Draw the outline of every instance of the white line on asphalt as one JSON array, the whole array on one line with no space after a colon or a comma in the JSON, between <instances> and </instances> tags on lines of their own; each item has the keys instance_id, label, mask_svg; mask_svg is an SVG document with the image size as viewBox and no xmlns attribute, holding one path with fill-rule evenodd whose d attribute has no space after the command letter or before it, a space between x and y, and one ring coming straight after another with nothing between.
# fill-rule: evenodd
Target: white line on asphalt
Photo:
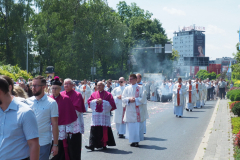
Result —
<instances>
[{"instance_id":1,"label":"white line on asphalt","mask_svg":"<svg viewBox=\"0 0 240 160\"><path fill-rule=\"evenodd\" d=\"M218 99L218 101L216 105L210 121L206 130L203 138L201 142L197 152L195 156L194 160L202 160L204 155L205 149L203 148L207 148L207 143L209 139L211 133L211 129L213 128L214 123L217 113L218 106L220 101L220 99Z\"/></svg>"}]
</instances>

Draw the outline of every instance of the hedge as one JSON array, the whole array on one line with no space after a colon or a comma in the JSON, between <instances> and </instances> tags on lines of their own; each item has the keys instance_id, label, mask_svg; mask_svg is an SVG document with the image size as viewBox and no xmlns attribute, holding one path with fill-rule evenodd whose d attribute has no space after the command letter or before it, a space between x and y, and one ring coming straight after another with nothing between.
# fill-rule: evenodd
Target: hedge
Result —
<instances>
[{"instance_id":1,"label":"hedge","mask_svg":"<svg viewBox=\"0 0 240 160\"><path fill-rule=\"evenodd\" d=\"M0 66L0 75L4 75L8 76L14 80L15 81L17 81L18 78L21 77L25 79L26 81L30 78L33 78L31 74L29 73L26 72L28 71L21 70L17 65L15 66L7 65L4 65Z\"/></svg>"},{"instance_id":2,"label":"hedge","mask_svg":"<svg viewBox=\"0 0 240 160\"><path fill-rule=\"evenodd\" d=\"M240 130L240 117L234 117L232 118L231 119L231 120L233 128L232 132L233 134L237 134Z\"/></svg>"},{"instance_id":3,"label":"hedge","mask_svg":"<svg viewBox=\"0 0 240 160\"><path fill-rule=\"evenodd\" d=\"M227 92L227 98L231 100L232 101L240 101L240 89L233 89L235 90L231 90Z\"/></svg>"}]
</instances>

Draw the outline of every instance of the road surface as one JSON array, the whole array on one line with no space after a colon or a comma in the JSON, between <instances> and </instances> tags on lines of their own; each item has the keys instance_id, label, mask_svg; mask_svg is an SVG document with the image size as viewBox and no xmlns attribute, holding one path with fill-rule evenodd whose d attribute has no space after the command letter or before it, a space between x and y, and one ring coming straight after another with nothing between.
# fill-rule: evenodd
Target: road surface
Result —
<instances>
[{"instance_id":1,"label":"road surface","mask_svg":"<svg viewBox=\"0 0 240 160\"><path fill-rule=\"evenodd\" d=\"M194 109L193 112L188 112L185 110L182 118L177 118L173 113L173 107L171 102L164 103L160 102L148 102L148 110L150 118L147 121L147 132L145 135L145 140L139 143L140 147L138 148L131 147L127 139L119 139L117 135L116 129L114 123L112 123L112 128L114 136L116 143L116 147L110 147L106 150L98 150L92 151L85 149L85 145L89 145L88 144L90 129L91 113L89 108L89 112L84 114L85 129L85 133L82 138L82 160L88 160L94 159L101 160L152 160L156 159L165 160L193 160L197 151L212 115L214 108L216 104L216 101L207 101L205 106L201 109Z\"/></svg>"}]
</instances>

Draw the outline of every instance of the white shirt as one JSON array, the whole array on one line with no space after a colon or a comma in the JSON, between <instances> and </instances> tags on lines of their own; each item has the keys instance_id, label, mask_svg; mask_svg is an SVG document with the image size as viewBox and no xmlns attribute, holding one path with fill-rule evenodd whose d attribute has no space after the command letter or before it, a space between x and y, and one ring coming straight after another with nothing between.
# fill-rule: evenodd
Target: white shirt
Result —
<instances>
[{"instance_id":1,"label":"white shirt","mask_svg":"<svg viewBox=\"0 0 240 160\"><path fill-rule=\"evenodd\" d=\"M33 97L26 99L31 102L32 102L30 105L36 116L38 126L39 136L39 142L40 146L43 146L51 143L52 141L51 121L52 116L53 117L57 117L59 116L58 111L58 107L57 102L53 99L49 97L45 94L40 100L37 100L34 95Z\"/></svg>"}]
</instances>

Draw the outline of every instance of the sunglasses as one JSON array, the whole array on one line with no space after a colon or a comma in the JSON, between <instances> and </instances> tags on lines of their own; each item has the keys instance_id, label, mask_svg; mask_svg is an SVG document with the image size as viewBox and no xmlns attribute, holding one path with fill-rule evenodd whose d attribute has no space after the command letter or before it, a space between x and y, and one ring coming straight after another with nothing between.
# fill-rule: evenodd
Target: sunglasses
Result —
<instances>
[{"instance_id":1,"label":"sunglasses","mask_svg":"<svg viewBox=\"0 0 240 160\"><path fill-rule=\"evenodd\" d=\"M119 81L119 83L125 83L123 81Z\"/></svg>"}]
</instances>

